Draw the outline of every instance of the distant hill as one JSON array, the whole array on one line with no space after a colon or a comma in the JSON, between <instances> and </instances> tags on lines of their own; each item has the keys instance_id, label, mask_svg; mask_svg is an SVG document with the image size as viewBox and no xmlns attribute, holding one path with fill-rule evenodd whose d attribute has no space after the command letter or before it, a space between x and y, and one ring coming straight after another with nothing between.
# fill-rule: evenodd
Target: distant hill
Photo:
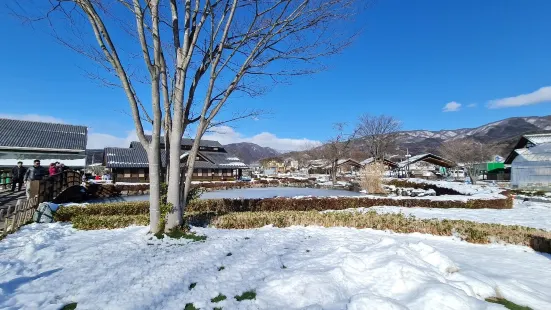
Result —
<instances>
[{"instance_id":1,"label":"distant hill","mask_svg":"<svg viewBox=\"0 0 551 310\"><path fill-rule=\"evenodd\" d=\"M241 159L244 163L249 164L257 162L261 159L278 156L281 153L276 150L268 147L263 147L253 143L246 142L234 143L223 146L227 151L235 155Z\"/></svg>"},{"instance_id":2,"label":"distant hill","mask_svg":"<svg viewBox=\"0 0 551 310\"><path fill-rule=\"evenodd\" d=\"M474 128L469 128L450 130L431 131L423 130L403 131L399 133L399 139L398 143L399 149L395 155L400 155L392 160L400 160L407 150L413 155L428 153L438 153L438 149L442 143L449 140L470 138L483 143L494 144L498 147L498 153L503 156L507 156L521 136L525 134L536 133L551 132L551 115L539 117L513 117ZM365 152L358 140L353 143L354 144L350 157L360 160L370 157ZM283 156L296 158L304 156L305 152L291 152Z\"/></svg>"},{"instance_id":3,"label":"distant hill","mask_svg":"<svg viewBox=\"0 0 551 310\"><path fill-rule=\"evenodd\" d=\"M408 148L411 154L417 154L431 152L435 152L442 142L451 140L469 138L485 143L491 143L496 144L500 147L502 155L506 155L514 145L514 144L523 134L551 131L551 115L540 117L518 117L510 118L473 128L451 130L429 131L422 130L406 131L400 133L400 145L403 149Z\"/></svg>"}]
</instances>

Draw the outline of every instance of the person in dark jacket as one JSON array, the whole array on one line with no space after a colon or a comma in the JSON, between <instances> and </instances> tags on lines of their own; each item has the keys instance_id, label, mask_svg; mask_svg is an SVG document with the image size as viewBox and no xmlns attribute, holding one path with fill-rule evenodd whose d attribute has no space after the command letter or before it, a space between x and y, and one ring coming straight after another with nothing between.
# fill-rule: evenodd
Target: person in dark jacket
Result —
<instances>
[{"instance_id":1,"label":"person in dark jacket","mask_svg":"<svg viewBox=\"0 0 551 310\"><path fill-rule=\"evenodd\" d=\"M21 164L23 164L20 160L12 170L12 186L11 191L14 192L16 187L16 182L18 185L18 191L21 191L22 186L24 178L26 172L26 168Z\"/></svg>"},{"instance_id":2,"label":"person in dark jacket","mask_svg":"<svg viewBox=\"0 0 551 310\"><path fill-rule=\"evenodd\" d=\"M40 165L40 160L36 159L33 163L33 167L28 168L26 172L24 177L24 181L26 185L26 191L27 197L29 200L30 196L30 189L31 181L40 180L44 179L43 178L48 176L48 172L45 168Z\"/></svg>"}]
</instances>

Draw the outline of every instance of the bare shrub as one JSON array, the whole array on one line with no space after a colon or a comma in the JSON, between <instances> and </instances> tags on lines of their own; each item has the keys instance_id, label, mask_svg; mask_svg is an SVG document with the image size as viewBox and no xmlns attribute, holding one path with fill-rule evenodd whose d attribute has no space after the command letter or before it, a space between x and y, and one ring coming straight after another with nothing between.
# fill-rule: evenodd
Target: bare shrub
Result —
<instances>
[{"instance_id":1,"label":"bare shrub","mask_svg":"<svg viewBox=\"0 0 551 310\"><path fill-rule=\"evenodd\" d=\"M382 186L382 179L385 173L386 169L384 164L380 162L375 162L368 165L361 169L360 174L360 184L361 188L369 193L374 194L381 194L386 192Z\"/></svg>"}]
</instances>

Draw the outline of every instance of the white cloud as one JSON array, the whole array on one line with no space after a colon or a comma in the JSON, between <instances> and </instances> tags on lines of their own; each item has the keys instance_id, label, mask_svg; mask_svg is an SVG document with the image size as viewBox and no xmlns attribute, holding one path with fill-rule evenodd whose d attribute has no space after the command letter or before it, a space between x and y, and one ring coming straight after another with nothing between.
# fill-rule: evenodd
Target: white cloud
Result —
<instances>
[{"instance_id":1,"label":"white cloud","mask_svg":"<svg viewBox=\"0 0 551 310\"><path fill-rule=\"evenodd\" d=\"M477 104L475 103L470 103L472 104L468 104L467 107L469 108L473 108L477 107Z\"/></svg>"},{"instance_id":2,"label":"white cloud","mask_svg":"<svg viewBox=\"0 0 551 310\"><path fill-rule=\"evenodd\" d=\"M492 100L488 102L488 108L492 109L513 107L517 107L542 103L551 101L551 86L547 86L539 89L533 92L527 94L523 94L516 96L498 99Z\"/></svg>"},{"instance_id":3,"label":"white cloud","mask_svg":"<svg viewBox=\"0 0 551 310\"><path fill-rule=\"evenodd\" d=\"M461 104L454 101L453 101L446 104L443 109L443 112L455 112L460 110Z\"/></svg>"},{"instance_id":4,"label":"white cloud","mask_svg":"<svg viewBox=\"0 0 551 310\"><path fill-rule=\"evenodd\" d=\"M209 133L204 135L203 139L219 141L223 145L232 143L247 142L253 143L265 147L269 147L281 151L287 151L302 150L307 146L317 146L321 145L321 141L312 140L304 138L300 139L286 138L280 138L273 134L268 132L264 132L250 137L247 137L236 131L232 128L227 126L218 126Z\"/></svg>"},{"instance_id":5,"label":"white cloud","mask_svg":"<svg viewBox=\"0 0 551 310\"><path fill-rule=\"evenodd\" d=\"M125 148L129 147L132 141L139 141L137 136L136 131L128 131L126 137L118 137L113 135L101 133L89 132L88 135L87 149L101 149L107 147L121 147Z\"/></svg>"},{"instance_id":6,"label":"white cloud","mask_svg":"<svg viewBox=\"0 0 551 310\"><path fill-rule=\"evenodd\" d=\"M40 122L59 123L66 123L62 119L51 116L46 115L32 114L18 114L20 115L12 114L0 114L0 118L14 119L19 120L36 121Z\"/></svg>"}]
</instances>

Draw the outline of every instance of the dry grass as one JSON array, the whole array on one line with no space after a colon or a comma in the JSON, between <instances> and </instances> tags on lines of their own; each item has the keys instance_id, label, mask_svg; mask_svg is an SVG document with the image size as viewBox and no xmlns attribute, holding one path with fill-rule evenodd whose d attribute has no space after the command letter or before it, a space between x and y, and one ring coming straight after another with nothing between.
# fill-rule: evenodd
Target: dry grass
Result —
<instances>
[{"instance_id":1,"label":"dry grass","mask_svg":"<svg viewBox=\"0 0 551 310\"><path fill-rule=\"evenodd\" d=\"M360 172L360 184L361 188L371 194L381 194L386 193L382 186L382 179L386 170L385 165L379 162L375 162L365 166Z\"/></svg>"},{"instance_id":2,"label":"dry grass","mask_svg":"<svg viewBox=\"0 0 551 310\"><path fill-rule=\"evenodd\" d=\"M541 252L551 252L551 232L519 226L510 226L495 224L489 224L458 220L430 220L407 217L402 214L377 214L374 210L366 213L340 212L329 213L287 211L283 212L253 212L231 213L213 218L210 224L218 228L231 229L244 229L257 228L272 224L277 227L304 226L341 227L370 228L380 230L389 230L399 233L411 233L415 232L443 236L458 236L467 242L484 244L492 242L500 242L530 246Z\"/></svg>"}]
</instances>

